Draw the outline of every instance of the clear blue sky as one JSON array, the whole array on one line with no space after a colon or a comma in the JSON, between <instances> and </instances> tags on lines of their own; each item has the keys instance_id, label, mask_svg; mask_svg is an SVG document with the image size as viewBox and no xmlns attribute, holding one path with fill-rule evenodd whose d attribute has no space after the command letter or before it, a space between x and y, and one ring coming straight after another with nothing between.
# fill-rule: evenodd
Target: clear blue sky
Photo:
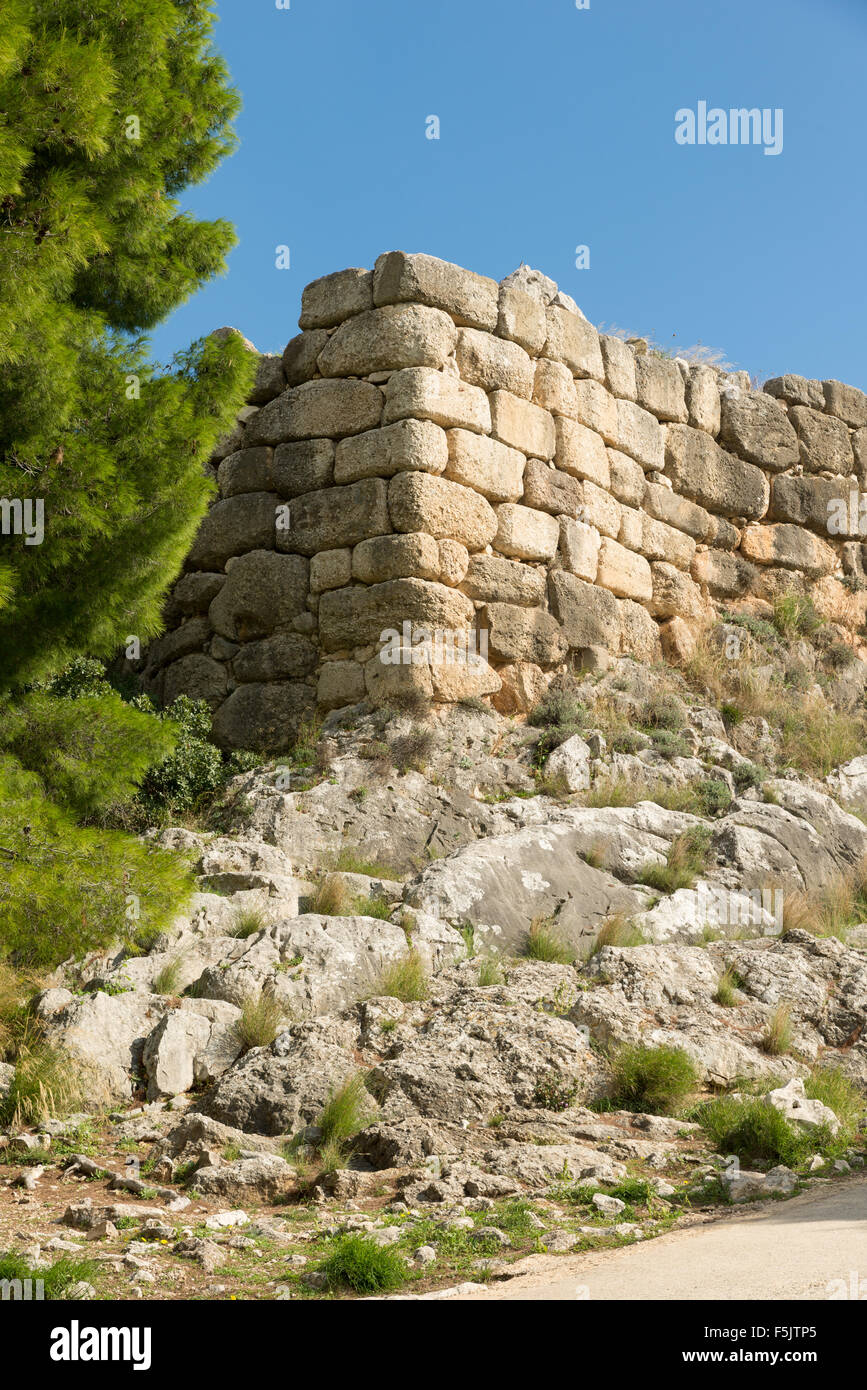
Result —
<instances>
[{"instance_id":1,"label":"clear blue sky","mask_svg":"<svg viewBox=\"0 0 867 1390\"><path fill-rule=\"evenodd\" d=\"M762 378L788 371L867 386L867 174L867 0L594 0L582 11L570 0L293 0L285 11L272 0L220 0L217 43L244 98L239 151L204 185L186 192L183 203L201 217L229 217L241 237L227 275L206 287L154 333L154 354L161 360L218 325L235 324L263 351L279 351L296 332L302 286L318 276L348 266L370 266L384 250L425 251L500 279L524 260L555 278L595 323L614 324L673 346L704 342ZM675 141L675 111L703 101L710 107L783 108L784 147L777 157L753 146L680 146ZM275 247L290 246L291 269L275 268ZM575 246L590 247L590 269L575 269ZM429 115L441 119L440 141L424 138Z\"/></svg>"}]
</instances>

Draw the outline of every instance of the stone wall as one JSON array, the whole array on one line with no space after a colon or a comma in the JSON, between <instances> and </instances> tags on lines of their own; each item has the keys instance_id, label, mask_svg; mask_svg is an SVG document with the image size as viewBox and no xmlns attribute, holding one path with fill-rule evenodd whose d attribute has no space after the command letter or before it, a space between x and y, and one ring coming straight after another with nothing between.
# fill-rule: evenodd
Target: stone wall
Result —
<instances>
[{"instance_id":1,"label":"stone wall","mask_svg":"<svg viewBox=\"0 0 867 1390\"><path fill-rule=\"evenodd\" d=\"M646 662L684 659L701 627L721 608L765 611L787 589L806 593L855 647L866 613L860 494L867 486L867 395L842 383L781 376L754 392L747 376L657 355L644 342L601 335L552 281L525 266L499 283L425 255L392 252L380 257L373 271L350 269L317 280L303 292L300 329L281 357L263 356L252 400L212 461L220 489L170 598L167 632L147 653L144 685L164 704L184 693L210 701L217 739L227 747L286 748L304 715L412 689L441 701L482 695L507 712L528 707L555 672L571 664L604 664L605 653L629 653ZM478 656L418 642L421 634L469 633Z\"/></svg>"}]
</instances>

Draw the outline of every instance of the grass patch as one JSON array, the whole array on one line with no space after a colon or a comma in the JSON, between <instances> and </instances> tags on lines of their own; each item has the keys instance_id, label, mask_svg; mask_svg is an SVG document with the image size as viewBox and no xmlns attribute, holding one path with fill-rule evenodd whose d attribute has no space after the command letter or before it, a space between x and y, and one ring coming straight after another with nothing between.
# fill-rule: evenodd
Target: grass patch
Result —
<instances>
[{"instance_id":1,"label":"grass patch","mask_svg":"<svg viewBox=\"0 0 867 1390\"><path fill-rule=\"evenodd\" d=\"M786 1003L781 1002L776 1007L770 1016L761 1040L761 1046L768 1055L775 1056L784 1055L790 1051L792 1043L791 1007Z\"/></svg>"},{"instance_id":2,"label":"grass patch","mask_svg":"<svg viewBox=\"0 0 867 1390\"><path fill-rule=\"evenodd\" d=\"M261 909L248 907L237 909L227 935L239 939L246 939L259 932L266 929L269 924L265 915Z\"/></svg>"},{"instance_id":3,"label":"grass patch","mask_svg":"<svg viewBox=\"0 0 867 1390\"><path fill-rule=\"evenodd\" d=\"M477 984L481 987L497 986L504 983L504 977L501 965L498 959L491 955L482 957L479 963Z\"/></svg>"},{"instance_id":4,"label":"grass patch","mask_svg":"<svg viewBox=\"0 0 867 1390\"><path fill-rule=\"evenodd\" d=\"M430 995L430 982L426 966L422 957L416 950L410 950L404 957L385 967L381 973L373 994L392 997L405 1003L425 1001Z\"/></svg>"},{"instance_id":5,"label":"grass patch","mask_svg":"<svg viewBox=\"0 0 867 1390\"><path fill-rule=\"evenodd\" d=\"M329 1257L320 1267L330 1290L349 1289L358 1294L370 1295L397 1289L406 1282L409 1272L404 1260L398 1252L388 1246L378 1246L368 1239L358 1235L347 1235L336 1243Z\"/></svg>"},{"instance_id":6,"label":"grass patch","mask_svg":"<svg viewBox=\"0 0 867 1390\"><path fill-rule=\"evenodd\" d=\"M818 936L833 936L845 941L851 927L867 919L867 860L862 860L850 873L836 875L824 889L809 893L797 892L786 895L783 908L783 930L801 929Z\"/></svg>"},{"instance_id":7,"label":"grass patch","mask_svg":"<svg viewBox=\"0 0 867 1390\"><path fill-rule=\"evenodd\" d=\"M576 958L576 952L554 928L552 918L539 916L533 919L529 928L523 952L525 958L540 961L567 965L573 964Z\"/></svg>"},{"instance_id":8,"label":"grass patch","mask_svg":"<svg viewBox=\"0 0 867 1390\"><path fill-rule=\"evenodd\" d=\"M731 1008L737 1005L737 991L742 988L742 980L734 966L728 964L719 978L713 1000L722 1007Z\"/></svg>"},{"instance_id":9,"label":"grass patch","mask_svg":"<svg viewBox=\"0 0 867 1390\"><path fill-rule=\"evenodd\" d=\"M263 992L256 996L248 996L243 1002L241 1016L234 1025L238 1039L244 1051L270 1046L274 1041L285 1018L283 1007L273 996Z\"/></svg>"},{"instance_id":10,"label":"grass patch","mask_svg":"<svg viewBox=\"0 0 867 1390\"><path fill-rule=\"evenodd\" d=\"M706 826L693 826L676 837L669 849L665 864L649 863L640 872L636 880L669 895L680 889L692 887L697 877L706 868L712 835L710 828Z\"/></svg>"},{"instance_id":11,"label":"grass patch","mask_svg":"<svg viewBox=\"0 0 867 1390\"><path fill-rule=\"evenodd\" d=\"M15 1252L0 1253L0 1282L20 1280L42 1281L45 1299L50 1300L60 1300L64 1298L68 1289L80 1282L94 1283L97 1276L97 1265L91 1261L74 1259L67 1256L62 1257L47 1268L32 1268L25 1258Z\"/></svg>"},{"instance_id":12,"label":"grass patch","mask_svg":"<svg viewBox=\"0 0 867 1390\"><path fill-rule=\"evenodd\" d=\"M343 1085L332 1093L317 1121L324 1144L334 1143L342 1145L357 1134L370 1122L371 1110L363 1072L359 1071L348 1078Z\"/></svg>"},{"instance_id":13,"label":"grass patch","mask_svg":"<svg viewBox=\"0 0 867 1390\"><path fill-rule=\"evenodd\" d=\"M694 1062L683 1049L670 1046L651 1047L639 1044L623 1044L612 1052L609 1058L612 1074L611 1107L634 1111L665 1115L677 1115L682 1109L687 1099L698 1087L698 1075Z\"/></svg>"},{"instance_id":14,"label":"grass patch","mask_svg":"<svg viewBox=\"0 0 867 1390\"><path fill-rule=\"evenodd\" d=\"M178 985L183 965L183 961L179 956L167 962L160 970L153 981L153 992L161 995L172 996L178 994Z\"/></svg>"},{"instance_id":15,"label":"grass patch","mask_svg":"<svg viewBox=\"0 0 867 1390\"><path fill-rule=\"evenodd\" d=\"M608 918L602 925L582 958L588 963L601 950L607 946L626 948L647 944L647 939L635 924L622 913Z\"/></svg>"}]
</instances>

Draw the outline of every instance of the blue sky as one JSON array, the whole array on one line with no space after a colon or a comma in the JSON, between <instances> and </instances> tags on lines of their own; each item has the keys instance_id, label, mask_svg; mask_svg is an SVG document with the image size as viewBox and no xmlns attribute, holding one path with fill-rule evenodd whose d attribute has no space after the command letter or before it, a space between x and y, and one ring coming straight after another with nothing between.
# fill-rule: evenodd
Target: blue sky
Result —
<instances>
[{"instance_id":1,"label":"blue sky","mask_svg":"<svg viewBox=\"0 0 867 1390\"><path fill-rule=\"evenodd\" d=\"M240 233L227 275L211 283L154 332L154 354L161 360L218 325L235 324L263 351L280 351L297 330L301 290L312 278L349 265L370 266L384 250L425 251L500 279L524 260L555 278L592 321L643 333L672 348L703 342L762 378L788 371L867 386L867 181L864 176L867 0L592 0L580 11L573 0L294 0L283 10L272 0L220 0L217 42L244 97L239 150L203 185L187 191L182 202L200 217L227 216ZM711 107L782 108L784 140L779 156L765 155L760 145L681 146L675 142L675 112L702 102ZM290 247L290 269L276 269L276 247ZM575 247L590 247L589 269L576 269ZM426 119L439 116L440 140L426 139Z\"/></svg>"}]
</instances>

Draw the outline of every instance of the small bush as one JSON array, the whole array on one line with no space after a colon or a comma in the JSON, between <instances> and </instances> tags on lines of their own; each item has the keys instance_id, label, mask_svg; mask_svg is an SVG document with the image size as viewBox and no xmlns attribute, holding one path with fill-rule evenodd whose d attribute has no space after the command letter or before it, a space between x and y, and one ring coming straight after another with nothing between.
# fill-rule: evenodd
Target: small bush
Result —
<instances>
[{"instance_id":1,"label":"small bush","mask_svg":"<svg viewBox=\"0 0 867 1390\"><path fill-rule=\"evenodd\" d=\"M773 624L780 636L789 641L799 637L813 635L821 625L823 621L816 609L812 599L808 596L792 592L778 596L774 603Z\"/></svg>"},{"instance_id":2,"label":"small bush","mask_svg":"<svg viewBox=\"0 0 867 1390\"><path fill-rule=\"evenodd\" d=\"M284 1020L284 1010L278 1001L271 995L261 993L257 996L250 996L243 1002L241 1016L234 1025L240 1043L245 1052L255 1048L269 1047L274 1041Z\"/></svg>"},{"instance_id":3,"label":"small bush","mask_svg":"<svg viewBox=\"0 0 867 1390\"><path fill-rule=\"evenodd\" d=\"M403 1259L392 1247L375 1245L370 1239L357 1235L347 1235L336 1243L329 1257L320 1268L326 1278L328 1289L347 1288L358 1294L374 1294L396 1289L406 1281L409 1272Z\"/></svg>"},{"instance_id":4,"label":"small bush","mask_svg":"<svg viewBox=\"0 0 867 1390\"><path fill-rule=\"evenodd\" d=\"M685 726L686 721L681 701L670 693L662 693L653 696L645 702L640 715L640 723L649 729L664 730L674 733L680 732Z\"/></svg>"},{"instance_id":5,"label":"small bush","mask_svg":"<svg viewBox=\"0 0 867 1390\"><path fill-rule=\"evenodd\" d=\"M313 897L310 909L312 913L328 916L346 916L352 913L353 896L339 873L329 873L319 885Z\"/></svg>"},{"instance_id":6,"label":"small bush","mask_svg":"<svg viewBox=\"0 0 867 1390\"><path fill-rule=\"evenodd\" d=\"M694 1062L683 1049L668 1046L650 1047L639 1044L624 1044L615 1050L610 1057L612 1073L612 1104L633 1111L670 1115L677 1114L687 1098L697 1087L698 1075Z\"/></svg>"},{"instance_id":7,"label":"small bush","mask_svg":"<svg viewBox=\"0 0 867 1390\"><path fill-rule=\"evenodd\" d=\"M390 751L396 768L401 775L411 771L423 772L427 765L436 747L436 737L433 729L418 727L393 740L390 746Z\"/></svg>"},{"instance_id":8,"label":"small bush","mask_svg":"<svg viewBox=\"0 0 867 1390\"><path fill-rule=\"evenodd\" d=\"M754 763L748 761L740 764L733 769L733 778L737 792L742 792L748 789L760 787L768 775L763 768Z\"/></svg>"},{"instance_id":9,"label":"small bush","mask_svg":"<svg viewBox=\"0 0 867 1390\"><path fill-rule=\"evenodd\" d=\"M371 1118L370 1098L366 1090L364 1073L359 1071L348 1078L339 1089L333 1092L316 1122L322 1133L322 1143L341 1147L369 1123Z\"/></svg>"},{"instance_id":10,"label":"small bush","mask_svg":"<svg viewBox=\"0 0 867 1390\"><path fill-rule=\"evenodd\" d=\"M792 1042L791 1009L788 1004L781 1002L776 1007L770 1017L761 1041L763 1049L768 1055L774 1056L783 1055L789 1052Z\"/></svg>"},{"instance_id":11,"label":"small bush","mask_svg":"<svg viewBox=\"0 0 867 1390\"><path fill-rule=\"evenodd\" d=\"M735 1098L724 1096L705 1103L696 1110L695 1117L718 1152L737 1155L744 1163L796 1166L811 1152L815 1151L816 1137L802 1134L794 1129L780 1112L757 1097Z\"/></svg>"},{"instance_id":12,"label":"small bush","mask_svg":"<svg viewBox=\"0 0 867 1390\"><path fill-rule=\"evenodd\" d=\"M34 1034L31 1040L18 1045L15 1061L15 1073L9 1090L0 1100L0 1124L36 1125L71 1112L83 1105L89 1090L87 1076L71 1057L44 1043Z\"/></svg>"},{"instance_id":13,"label":"small bush","mask_svg":"<svg viewBox=\"0 0 867 1390\"><path fill-rule=\"evenodd\" d=\"M723 1007L730 1008L735 1007L737 1003L737 990L742 987L742 982L738 973L732 965L728 965L719 978L713 1000Z\"/></svg>"},{"instance_id":14,"label":"small bush","mask_svg":"<svg viewBox=\"0 0 867 1390\"><path fill-rule=\"evenodd\" d=\"M563 1076L557 1071L548 1071L538 1078L535 1085L533 1096L534 1103L545 1109L560 1113L570 1107L577 1093L578 1087L577 1081Z\"/></svg>"},{"instance_id":15,"label":"small bush","mask_svg":"<svg viewBox=\"0 0 867 1390\"><path fill-rule=\"evenodd\" d=\"M552 918L536 917L530 925L523 953L526 958L550 963L571 964L575 962L576 952L553 928Z\"/></svg>"},{"instance_id":16,"label":"small bush","mask_svg":"<svg viewBox=\"0 0 867 1390\"><path fill-rule=\"evenodd\" d=\"M245 939L265 929L268 925L267 919L261 909L255 908L238 908L235 913L227 935L240 939Z\"/></svg>"},{"instance_id":17,"label":"small bush","mask_svg":"<svg viewBox=\"0 0 867 1390\"><path fill-rule=\"evenodd\" d=\"M727 783L721 779L707 778L697 784L696 791L702 814L711 818L723 813L728 809L732 801L732 795Z\"/></svg>"},{"instance_id":18,"label":"small bush","mask_svg":"<svg viewBox=\"0 0 867 1390\"><path fill-rule=\"evenodd\" d=\"M706 868L712 831L707 826L694 826L679 835L672 843L664 865L653 863L646 865L640 872L639 881L668 895L682 888L691 888L699 874Z\"/></svg>"},{"instance_id":19,"label":"small bush","mask_svg":"<svg viewBox=\"0 0 867 1390\"><path fill-rule=\"evenodd\" d=\"M430 983L424 960L418 952L410 950L405 957L389 965L381 972L374 994L396 998L404 1003L425 1001L430 995Z\"/></svg>"}]
</instances>

